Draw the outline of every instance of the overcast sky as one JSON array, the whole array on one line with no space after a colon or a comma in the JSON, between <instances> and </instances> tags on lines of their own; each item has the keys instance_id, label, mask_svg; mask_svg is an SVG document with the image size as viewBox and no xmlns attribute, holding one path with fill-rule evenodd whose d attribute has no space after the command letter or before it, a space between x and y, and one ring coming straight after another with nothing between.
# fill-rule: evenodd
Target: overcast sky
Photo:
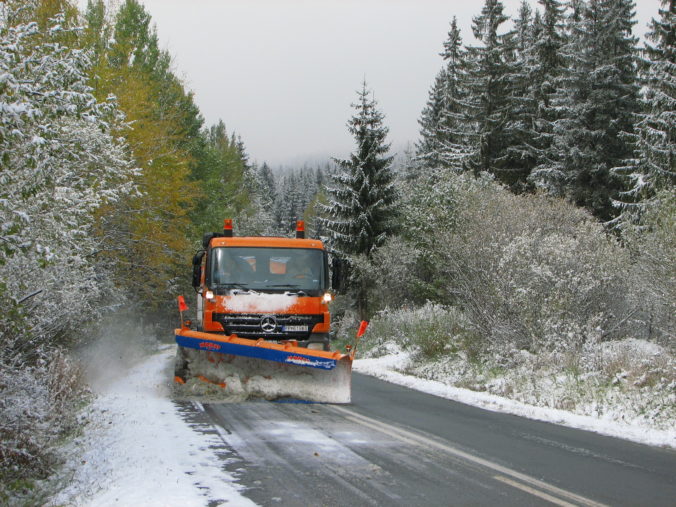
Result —
<instances>
[{"instance_id":1,"label":"overcast sky","mask_svg":"<svg viewBox=\"0 0 676 507\"><path fill-rule=\"evenodd\" d=\"M345 125L352 113L351 105L364 77L375 95L390 130L389 140L398 153L418 139L418 117L427 99L429 89L442 63L439 54L453 15L457 16L464 43L472 43L471 22L485 2L477 0L192 0L141 0L152 17L158 32L161 46L173 55L175 71L195 94L195 100L209 125L223 119L229 132L236 131L241 137L252 159L261 163L266 161L272 166L300 164L332 156L345 157L354 147ZM656 15L660 0L638 0L636 34L643 35L647 22ZM515 16L522 0L503 0L507 16Z\"/></svg>"}]
</instances>

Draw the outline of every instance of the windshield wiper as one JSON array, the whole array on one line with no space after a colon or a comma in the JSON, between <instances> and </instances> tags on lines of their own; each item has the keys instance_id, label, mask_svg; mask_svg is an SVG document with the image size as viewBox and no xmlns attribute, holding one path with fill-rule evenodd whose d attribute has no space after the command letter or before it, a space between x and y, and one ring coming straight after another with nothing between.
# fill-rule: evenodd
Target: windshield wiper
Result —
<instances>
[{"instance_id":1,"label":"windshield wiper","mask_svg":"<svg viewBox=\"0 0 676 507\"><path fill-rule=\"evenodd\" d=\"M307 294L303 289L294 291L293 289L297 289L302 286L295 284L272 284L266 286L269 288L280 288L291 289L286 291L285 292L286 294L291 295L303 296L307 296Z\"/></svg>"},{"instance_id":2,"label":"windshield wiper","mask_svg":"<svg viewBox=\"0 0 676 507\"><path fill-rule=\"evenodd\" d=\"M240 283L220 283L216 284L216 289L230 289L228 290L238 289L247 293L251 291L251 290L244 285Z\"/></svg>"}]
</instances>

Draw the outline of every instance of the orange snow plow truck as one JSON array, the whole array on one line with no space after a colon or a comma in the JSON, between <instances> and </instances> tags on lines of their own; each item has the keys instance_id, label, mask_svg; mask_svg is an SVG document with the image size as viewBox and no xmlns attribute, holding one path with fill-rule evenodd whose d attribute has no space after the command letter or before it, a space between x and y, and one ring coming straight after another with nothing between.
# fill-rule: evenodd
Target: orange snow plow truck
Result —
<instances>
[{"instance_id":1,"label":"orange snow plow truck","mask_svg":"<svg viewBox=\"0 0 676 507\"><path fill-rule=\"evenodd\" d=\"M193 257L193 284L197 293L196 323L182 319L182 327L176 330L177 353L175 372L175 381L182 384L206 382L220 386L226 394L271 399L287 398L328 403L349 403L351 395L351 371L356 345L349 347L345 353L330 350L329 333L330 326L329 257L321 241L305 238L303 221L297 223L296 238L266 237L233 237L232 220L225 220L223 233L212 233L204 235L203 248ZM334 287L339 279L337 262L333 269ZM366 327L363 323L357 336L362 335Z\"/></svg>"}]
</instances>

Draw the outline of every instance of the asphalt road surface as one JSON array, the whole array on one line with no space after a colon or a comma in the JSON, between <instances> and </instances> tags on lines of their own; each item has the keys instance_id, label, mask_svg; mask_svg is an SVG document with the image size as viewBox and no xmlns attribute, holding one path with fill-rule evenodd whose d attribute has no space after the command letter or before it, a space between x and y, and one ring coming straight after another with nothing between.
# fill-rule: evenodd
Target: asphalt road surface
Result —
<instances>
[{"instance_id":1,"label":"asphalt road surface","mask_svg":"<svg viewBox=\"0 0 676 507\"><path fill-rule=\"evenodd\" d=\"M452 505L587 505L676 506L676 451L651 447L582 431L483 410L400 387L370 377L353 374L352 405L339 405L260 402L198 405L225 442L223 454L225 466L247 489L244 495L262 506Z\"/></svg>"}]
</instances>

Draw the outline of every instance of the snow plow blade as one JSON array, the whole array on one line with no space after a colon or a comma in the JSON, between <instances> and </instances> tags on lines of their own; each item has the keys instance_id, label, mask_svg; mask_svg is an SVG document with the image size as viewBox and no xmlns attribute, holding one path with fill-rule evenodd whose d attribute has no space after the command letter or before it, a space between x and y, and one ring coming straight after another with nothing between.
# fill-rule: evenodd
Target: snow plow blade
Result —
<instances>
[{"instance_id":1,"label":"snow plow blade","mask_svg":"<svg viewBox=\"0 0 676 507\"><path fill-rule=\"evenodd\" d=\"M351 399L351 383L352 355L335 352L308 349L296 346L292 343L272 343L262 339L256 340L240 338L235 335L227 336L176 328L175 334L178 347L176 363L175 380L180 383L203 382L218 386L226 397L230 395L248 398L262 398L270 400L287 398L305 401L329 403L349 403Z\"/></svg>"}]
</instances>

